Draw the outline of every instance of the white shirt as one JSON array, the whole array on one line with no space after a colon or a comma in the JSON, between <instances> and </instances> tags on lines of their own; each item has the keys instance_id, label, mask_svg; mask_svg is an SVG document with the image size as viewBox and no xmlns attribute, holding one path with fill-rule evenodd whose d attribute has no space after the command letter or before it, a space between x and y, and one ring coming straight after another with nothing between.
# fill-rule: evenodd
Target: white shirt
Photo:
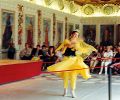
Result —
<instances>
[{"instance_id":1,"label":"white shirt","mask_svg":"<svg viewBox=\"0 0 120 100\"><path fill-rule=\"evenodd\" d=\"M57 57L61 59L63 58L62 52L61 51L57 51L56 54Z\"/></svg>"},{"instance_id":2,"label":"white shirt","mask_svg":"<svg viewBox=\"0 0 120 100\"><path fill-rule=\"evenodd\" d=\"M108 60L105 61L112 62L112 59L109 59L110 58L114 57L113 56L113 51L111 49L110 51L104 52L103 57L108 58L108 59Z\"/></svg>"}]
</instances>

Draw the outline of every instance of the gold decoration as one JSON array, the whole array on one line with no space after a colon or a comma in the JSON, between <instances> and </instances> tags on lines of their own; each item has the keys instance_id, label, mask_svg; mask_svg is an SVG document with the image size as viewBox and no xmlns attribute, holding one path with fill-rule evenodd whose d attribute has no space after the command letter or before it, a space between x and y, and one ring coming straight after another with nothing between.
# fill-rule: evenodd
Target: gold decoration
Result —
<instances>
[{"instance_id":1,"label":"gold decoration","mask_svg":"<svg viewBox=\"0 0 120 100\"><path fill-rule=\"evenodd\" d=\"M23 5L19 4L18 5L18 44L21 45L22 44L22 40L23 28Z\"/></svg>"},{"instance_id":2,"label":"gold decoration","mask_svg":"<svg viewBox=\"0 0 120 100\"><path fill-rule=\"evenodd\" d=\"M114 5L118 4L119 5L120 4L120 0L74 0L75 2L76 3L82 6L88 4L100 5L103 4L101 5L106 4L116 4ZM69 1L71 0L66 0Z\"/></svg>"},{"instance_id":3,"label":"gold decoration","mask_svg":"<svg viewBox=\"0 0 120 100\"><path fill-rule=\"evenodd\" d=\"M56 16L54 12L53 15L53 45L55 45L54 42L55 44L55 39L56 27Z\"/></svg>"},{"instance_id":4,"label":"gold decoration","mask_svg":"<svg viewBox=\"0 0 120 100\"><path fill-rule=\"evenodd\" d=\"M63 0L58 0L58 5L61 11L62 10L64 9L64 4Z\"/></svg>"},{"instance_id":5,"label":"gold decoration","mask_svg":"<svg viewBox=\"0 0 120 100\"><path fill-rule=\"evenodd\" d=\"M76 3L75 5L74 1L70 1L70 6L69 4L70 8L70 12L73 13L77 12L78 9Z\"/></svg>"},{"instance_id":6,"label":"gold decoration","mask_svg":"<svg viewBox=\"0 0 120 100\"><path fill-rule=\"evenodd\" d=\"M35 0L28 0L32 3L35 3L37 1Z\"/></svg>"},{"instance_id":7,"label":"gold decoration","mask_svg":"<svg viewBox=\"0 0 120 100\"><path fill-rule=\"evenodd\" d=\"M90 4L86 4L88 5L83 6L83 10L84 14L89 15L95 14L94 13L94 6Z\"/></svg>"},{"instance_id":8,"label":"gold decoration","mask_svg":"<svg viewBox=\"0 0 120 100\"><path fill-rule=\"evenodd\" d=\"M107 4L103 6L103 13L106 15L110 15L114 13L115 12L114 5L110 4Z\"/></svg>"},{"instance_id":9,"label":"gold decoration","mask_svg":"<svg viewBox=\"0 0 120 100\"><path fill-rule=\"evenodd\" d=\"M41 10L38 10L38 44L42 43L41 42Z\"/></svg>"},{"instance_id":10,"label":"gold decoration","mask_svg":"<svg viewBox=\"0 0 120 100\"><path fill-rule=\"evenodd\" d=\"M52 4L53 0L44 0L45 4L48 6Z\"/></svg>"}]
</instances>

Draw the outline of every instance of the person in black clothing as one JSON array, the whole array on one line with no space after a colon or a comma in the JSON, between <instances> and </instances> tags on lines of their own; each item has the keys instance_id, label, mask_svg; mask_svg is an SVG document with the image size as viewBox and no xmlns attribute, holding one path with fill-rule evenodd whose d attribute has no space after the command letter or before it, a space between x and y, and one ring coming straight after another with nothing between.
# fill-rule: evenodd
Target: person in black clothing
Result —
<instances>
[{"instance_id":1,"label":"person in black clothing","mask_svg":"<svg viewBox=\"0 0 120 100\"><path fill-rule=\"evenodd\" d=\"M34 57L39 57L39 59L42 55L42 50L40 49L40 45L37 45L37 47L32 49L31 55L31 59Z\"/></svg>"},{"instance_id":2,"label":"person in black clothing","mask_svg":"<svg viewBox=\"0 0 120 100\"><path fill-rule=\"evenodd\" d=\"M50 46L48 49L47 56L46 54L46 59L43 61L47 62L51 62L49 63L47 63L44 69L45 71L47 68L47 67L55 63L57 59L57 56L55 54L55 50L54 46Z\"/></svg>"},{"instance_id":3,"label":"person in black clothing","mask_svg":"<svg viewBox=\"0 0 120 100\"><path fill-rule=\"evenodd\" d=\"M14 43L11 43L9 46L7 53L7 57L10 59L14 59L16 51L15 46L14 48Z\"/></svg>"},{"instance_id":4,"label":"person in black clothing","mask_svg":"<svg viewBox=\"0 0 120 100\"><path fill-rule=\"evenodd\" d=\"M42 48L42 54L41 59L44 61L46 59L47 53L47 49L46 45L43 45Z\"/></svg>"},{"instance_id":5,"label":"person in black clothing","mask_svg":"<svg viewBox=\"0 0 120 100\"><path fill-rule=\"evenodd\" d=\"M42 66L42 70L46 70L46 62L45 64L47 57L47 49L46 45L42 45L42 53L41 60L44 62Z\"/></svg>"}]
</instances>

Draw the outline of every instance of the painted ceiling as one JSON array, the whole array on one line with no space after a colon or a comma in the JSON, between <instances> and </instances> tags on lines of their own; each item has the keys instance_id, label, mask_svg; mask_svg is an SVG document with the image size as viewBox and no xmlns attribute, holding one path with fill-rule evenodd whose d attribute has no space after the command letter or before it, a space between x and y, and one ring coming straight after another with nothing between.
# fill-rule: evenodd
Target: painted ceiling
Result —
<instances>
[{"instance_id":1,"label":"painted ceiling","mask_svg":"<svg viewBox=\"0 0 120 100\"><path fill-rule=\"evenodd\" d=\"M86 16L90 17L88 16L120 16L120 0L25 0L28 1L44 6L52 9L58 10L63 12L68 13L75 15L83 17Z\"/></svg>"},{"instance_id":2,"label":"painted ceiling","mask_svg":"<svg viewBox=\"0 0 120 100\"><path fill-rule=\"evenodd\" d=\"M120 4L120 0L73 0L74 2L80 5L91 4ZM70 1L72 0L67 0Z\"/></svg>"}]
</instances>

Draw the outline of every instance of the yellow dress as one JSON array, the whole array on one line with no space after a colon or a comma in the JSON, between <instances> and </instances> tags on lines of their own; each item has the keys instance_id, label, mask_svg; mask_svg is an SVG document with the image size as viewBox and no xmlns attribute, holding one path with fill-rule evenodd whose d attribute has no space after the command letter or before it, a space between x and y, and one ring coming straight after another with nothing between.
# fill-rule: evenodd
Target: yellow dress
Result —
<instances>
[{"instance_id":1,"label":"yellow dress","mask_svg":"<svg viewBox=\"0 0 120 100\"><path fill-rule=\"evenodd\" d=\"M88 67L83 61L84 59L92 53L92 51L96 51L96 49L90 45L88 44L87 44L81 40L76 40L78 41L74 44L73 48L69 48L74 51L75 55L73 56L65 56L62 61L53 65L48 67L48 71L50 71L54 72L61 77L62 79L63 77L64 83L64 89L67 89L68 87L68 80L70 80L71 89L74 90L76 87L76 82L77 76L78 74L82 75L83 78L86 79L90 78L91 76L89 72L89 68ZM68 45L70 44L70 41L66 39L56 50L56 51L62 49L63 49L63 54L66 53ZM59 71L57 72L54 71Z\"/></svg>"},{"instance_id":2,"label":"yellow dress","mask_svg":"<svg viewBox=\"0 0 120 100\"><path fill-rule=\"evenodd\" d=\"M84 59L92 53L92 51L96 51L96 49L92 46L88 44L87 44L81 40L78 40L77 43L74 44L74 48L72 48L76 50L76 56L71 56L67 57L66 55L63 59L64 60L48 67L48 69L47 67L48 71L62 71L60 72L54 72L62 78L64 79L67 73L68 74L70 75L68 75L70 80L71 76L72 75L76 77L78 74L82 75L83 78L86 79L90 78L91 76L89 72L89 68L88 67L83 61ZM66 45L70 43L70 42L67 38L56 50L56 51L61 49L64 48L63 53L63 55L67 47ZM69 71L65 72L65 70L71 70L73 71Z\"/></svg>"},{"instance_id":3,"label":"yellow dress","mask_svg":"<svg viewBox=\"0 0 120 100\"><path fill-rule=\"evenodd\" d=\"M83 61L87 56L89 56L92 51L96 51L96 49L90 45L87 44L81 40L78 40L76 44L75 44L73 49L77 50L76 51L76 56L71 56L67 57L66 55L63 59L64 60L53 65L48 67L48 71L62 71L60 72L55 72L56 74L63 78L64 78L66 72L67 73L74 74L76 77L78 74L82 75L83 78L87 79L91 77L91 75L90 75L88 67ZM65 51L67 47L66 48L67 43L68 45L70 41L67 39L55 50L61 50L59 49L64 48L63 53L63 55ZM65 71L67 70L72 70L70 71Z\"/></svg>"}]
</instances>

